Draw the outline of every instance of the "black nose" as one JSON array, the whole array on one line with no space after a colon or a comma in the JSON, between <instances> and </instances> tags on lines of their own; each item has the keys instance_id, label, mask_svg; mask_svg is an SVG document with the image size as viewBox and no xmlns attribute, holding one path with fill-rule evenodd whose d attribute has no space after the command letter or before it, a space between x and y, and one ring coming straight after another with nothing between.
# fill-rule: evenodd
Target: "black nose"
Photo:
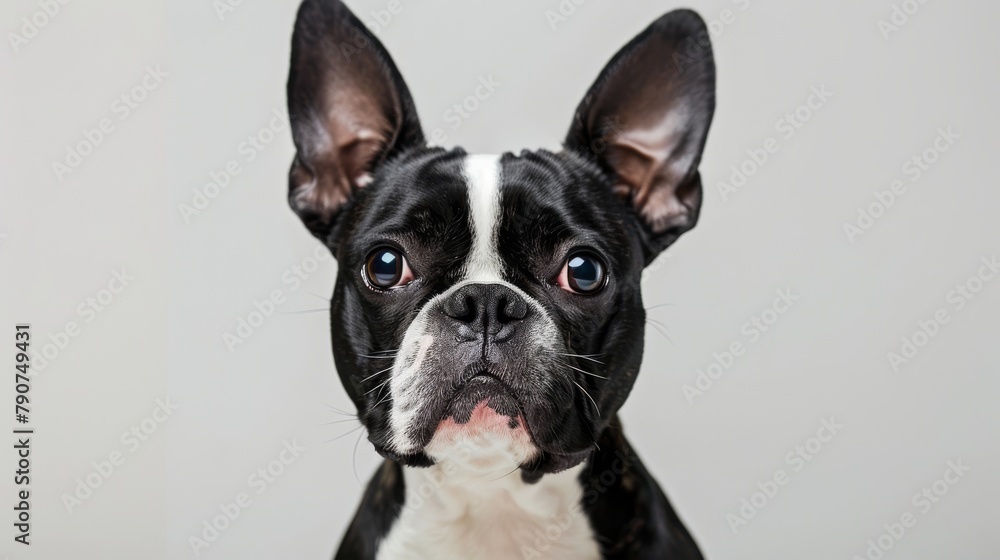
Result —
<instances>
[{"instance_id":1,"label":"black nose","mask_svg":"<svg viewBox=\"0 0 1000 560\"><path fill-rule=\"evenodd\" d=\"M513 290L503 284L468 284L457 290L443 302L443 312L455 321L455 325L458 331L459 339L468 341L477 339L481 336L486 336L497 342L505 340L515 332L517 322L528 316L528 306L526 301Z\"/></svg>"}]
</instances>

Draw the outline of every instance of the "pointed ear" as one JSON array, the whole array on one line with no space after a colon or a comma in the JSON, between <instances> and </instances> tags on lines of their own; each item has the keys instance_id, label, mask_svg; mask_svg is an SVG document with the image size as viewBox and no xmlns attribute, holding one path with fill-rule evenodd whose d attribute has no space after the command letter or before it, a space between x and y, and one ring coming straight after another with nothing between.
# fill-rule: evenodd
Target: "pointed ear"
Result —
<instances>
[{"instance_id":1,"label":"pointed ear","mask_svg":"<svg viewBox=\"0 0 1000 560\"><path fill-rule=\"evenodd\" d=\"M644 237L646 263L696 224L702 199L702 190L698 167L715 106L715 70L708 30L700 17L691 10L677 10L662 16L620 50L605 67L580 104L565 142L566 148L594 160L614 178L614 191L635 207Z\"/></svg>"},{"instance_id":2,"label":"pointed ear","mask_svg":"<svg viewBox=\"0 0 1000 560\"><path fill-rule=\"evenodd\" d=\"M336 246L338 220L356 192L370 182L373 169L381 162L408 147L423 145L424 140L412 99L400 74L382 45L342 3L336 0L305 0L299 8L292 41L291 64L287 88L288 106L293 137L297 152L289 173L289 203L312 233L332 248Z\"/></svg>"}]
</instances>

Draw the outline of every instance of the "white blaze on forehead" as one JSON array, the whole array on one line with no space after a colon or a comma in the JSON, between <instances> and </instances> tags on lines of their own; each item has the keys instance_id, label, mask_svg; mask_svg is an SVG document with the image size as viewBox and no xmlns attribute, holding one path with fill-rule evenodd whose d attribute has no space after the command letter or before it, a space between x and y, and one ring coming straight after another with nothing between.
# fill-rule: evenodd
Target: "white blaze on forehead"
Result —
<instances>
[{"instance_id":1,"label":"white blaze on forehead","mask_svg":"<svg viewBox=\"0 0 1000 560\"><path fill-rule=\"evenodd\" d=\"M465 268L465 279L477 281L502 281L501 261L497 248L496 230L499 222L500 208L500 155L468 155L464 164L464 172L468 187L468 193L471 216L470 222L472 229L472 248Z\"/></svg>"}]
</instances>

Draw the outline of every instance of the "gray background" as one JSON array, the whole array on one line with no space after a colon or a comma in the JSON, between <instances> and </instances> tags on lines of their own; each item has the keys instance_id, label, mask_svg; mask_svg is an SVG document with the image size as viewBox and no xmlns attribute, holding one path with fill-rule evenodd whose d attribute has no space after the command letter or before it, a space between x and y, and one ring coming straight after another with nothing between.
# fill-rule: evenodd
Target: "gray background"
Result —
<instances>
[{"instance_id":1,"label":"gray background","mask_svg":"<svg viewBox=\"0 0 1000 560\"><path fill-rule=\"evenodd\" d=\"M651 318L644 369L623 413L628 433L710 559L851 559L908 511L917 520L884 559L996 558L996 498L1000 496L997 347L1000 279L990 281L959 311L946 297L976 274L981 259L1000 252L996 175L998 4L984 1L928 1L886 40L878 26L901 0L834 2L695 0L686 3L711 20L732 12L713 39L718 68L718 108L701 169L706 187L703 220L647 272L643 289ZM2 3L0 179L0 242L3 361L13 363L13 323L31 322L38 351L74 321L80 329L33 380L32 546L12 542L13 477L4 475L1 555L16 558L194 558L188 539L242 491L253 500L200 558L329 558L351 514L377 458L350 420L329 407L350 410L330 358L326 304L336 265L326 258L296 287L283 276L319 248L285 205L286 172L293 150L285 129L250 162L240 143L268 126L274 108L283 114L289 43L296 2L243 2L220 18L212 2L71 2L15 52L9 40L40 7L31 0ZM407 79L427 131L442 127L450 144L481 153L558 146L580 97L614 51L676 2L586 1L553 27L545 13L560 10L556 0L481 3L400 0L401 11L376 29ZM949 322L896 373L886 357L942 307ZM770 137L781 147L737 192L724 200L716 186ZM780 468L790 481L737 533L726 519ZM73 171L58 179L51 166L105 117L116 127ZM735 341L746 350L702 396L689 402L682 389ZM285 301L232 353L222 338L275 289ZM851 243L843 229L898 178L908 190ZM958 459L971 469L925 514L910 501ZM800 299L754 342L741 327L771 305L777 289L789 289ZM247 479L293 440L306 449L260 495ZM789 139L775 127L821 84L835 94ZM202 211L186 220L180 210L232 159L242 170ZM832 417L845 427L797 472L785 458ZM502 85L455 130L444 113L490 75ZM179 406L135 451L122 442L121 433L149 418L158 400L168 397ZM69 514L63 499L116 450L125 461ZM902 169L932 144L942 126L961 136L916 182ZM169 75L124 119L111 106L157 65ZM134 279L99 313L78 312L123 266ZM351 7L368 22L390 2L353 0ZM14 451L6 445L0 469L14 471ZM12 381L0 384L2 403L13 401Z\"/></svg>"}]
</instances>

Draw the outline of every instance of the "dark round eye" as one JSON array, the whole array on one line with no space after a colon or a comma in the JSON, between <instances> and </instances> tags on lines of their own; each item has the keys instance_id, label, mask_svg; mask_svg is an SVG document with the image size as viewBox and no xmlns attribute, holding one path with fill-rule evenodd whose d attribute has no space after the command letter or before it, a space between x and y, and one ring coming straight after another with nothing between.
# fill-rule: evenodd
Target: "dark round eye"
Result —
<instances>
[{"instance_id":1,"label":"dark round eye","mask_svg":"<svg viewBox=\"0 0 1000 560\"><path fill-rule=\"evenodd\" d=\"M386 289L404 285L413 280L413 275L409 268L405 258L400 251L387 247L376 250L369 255L365 267L365 272L368 282L375 287Z\"/></svg>"},{"instance_id":2,"label":"dark round eye","mask_svg":"<svg viewBox=\"0 0 1000 560\"><path fill-rule=\"evenodd\" d=\"M574 253L568 258L563 271L560 275L559 282L560 287L576 293L586 294L595 293L604 287L606 278L605 270L601 261L594 255L587 253Z\"/></svg>"}]
</instances>

